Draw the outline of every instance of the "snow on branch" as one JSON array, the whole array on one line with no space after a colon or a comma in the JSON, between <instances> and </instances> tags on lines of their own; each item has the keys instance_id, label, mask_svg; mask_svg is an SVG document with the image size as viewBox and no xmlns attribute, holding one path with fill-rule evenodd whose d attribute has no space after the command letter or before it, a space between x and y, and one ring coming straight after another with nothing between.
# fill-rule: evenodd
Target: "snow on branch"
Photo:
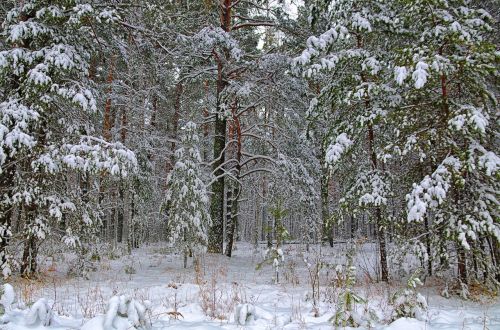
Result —
<instances>
[{"instance_id":1,"label":"snow on branch","mask_svg":"<svg viewBox=\"0 0 500 330\"><path fill-rule=\"evenodd\" d=\"M408 212L407 219L409 222L416 221L422 221L429 210L435 208L441 204L446 200L447 193L451 186L452 176L453 172L458 172L462 165L458 159L452 156L450 156L443 160L443 161L432 174L427 176L418 184L414 183L412 191L406 196Z\"/></svg>"}]
</instances>

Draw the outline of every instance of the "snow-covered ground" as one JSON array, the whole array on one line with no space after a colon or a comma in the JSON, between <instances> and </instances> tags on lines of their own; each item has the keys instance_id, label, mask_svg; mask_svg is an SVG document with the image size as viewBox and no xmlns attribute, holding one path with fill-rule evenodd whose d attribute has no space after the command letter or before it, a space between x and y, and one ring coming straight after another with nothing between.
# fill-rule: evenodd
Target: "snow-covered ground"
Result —
<instances>
[{"instance_id":1,"label":"snow-covered ground","mask_svg":"<svg viewBox=\"0 0 500 330\"><path fill-rule=\"evenodd\" d=\"M285 258L281 265L279 284L273 283L274 273L272 265L265 265L256 270L256 265L263 260L262 252L256 252L250 244L239 243L232 259L219 255L208 255L204 258L202 269L195 270L191 264L187 269L182 269L182 257L170 254L165 246L153 245L134 250L131 256L105 257L97 265L99 269L89 274L89 279L70 278L66 275L68 260L58 259L45 262L41 281L14 279L10 282L15 288L16 301L2 319L9 322L1 325L0 329L82 329L86 330L113 329L110 324L118 325L121 321L124 329L130 328L130 323L124 319L107 322L110 306L119 309L113 315L133 314L137 302L138 316L142 307L146 308L146 323L151 323L153 329L329 329L334 327L329 320L335 314L335 302L338 296L332 285L334 271L332 267L323 267L320 273L320 295L315 314L311 297L312 293L310 277L320 254L320 247L312 247L308 254L301 245L288 245L283 248ZM426 297L429 307L422 320L402 318L391 323L392 306L388 302L388 298L404 284L393 282L389 285L372 283L371 265L367 260L374 259L362 254L356 259L358 280L354 290L367 301L359 309L368 307L375 311L379 320L372 328L389 330L435 329L500 329L500 304L497 300L465 301L456 297L448 299L439 296L444 284L437 280L429 281L419 291ZM321 247L321 260L333 265L345 262L344 252L338 248ZM129 301L122 297L122 307L127 309L120 312L119 299L112 296L127 296ZM49 326L43 326L44 321L48 324L47 314L53 314ZM36 308L27 308L42 298L46 300L35 304ZM107 255L117 255L108 251Z\"/></svg>"}]
</instances>

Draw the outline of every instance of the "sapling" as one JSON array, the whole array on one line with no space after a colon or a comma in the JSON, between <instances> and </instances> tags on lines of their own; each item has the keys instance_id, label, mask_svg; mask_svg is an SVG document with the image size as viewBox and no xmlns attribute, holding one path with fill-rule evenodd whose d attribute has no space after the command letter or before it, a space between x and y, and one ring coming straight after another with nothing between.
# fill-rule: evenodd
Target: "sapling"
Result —
<instances>
[{"instance_id":1,"label":"sapling","mask_svg":"<svg viewBox=\"0 0 500 330\"><path fill-rule=\"evenodd\" d=\"M162 207L168 214L169 239L176 249L183 254L183 267L187 268L187 260L188 256L193 256L198 257L205 252L208 242L208 229L211 224L211 220L209 210L209 199L205 184L202 180L201 155L198 147L199 141L196 124L192 122L188 122L183 128L183 133L181 137L181 145L175 152L175 162L174 167L168 176L168 188L164 205Z\"/></svg>"},{"instance_id":2,"label":"sapling","mask_svg":"<svg viewBox=\"0 0 500 330\"><path fill-rule=\"evenodd\" d=\"M264 253L264 259L261 263L257 264L256 269L260 269L264 264L272 264L274 269L274 278L273 280L275 284L279 283L279 274L281 266L284 261L284 256L283 251L281 247L284 241L289 238L289 234L286 228L282 222L283 218L288 214L288 210L285 209L281 200L277 200L275 207L270 210L274 218L274 224L276 239L276 246L274 247L270 246ZM272 230L271 228L267 228L267 230Z\"/></svg>"},{"instance_id":3,"label":"sapling","mask_svg":"<svg viewBox=\"0 0 500 330\"><path fill-rule=\"evenodd\" d=\"M356 268L353 264L353 257L356 251L352 249L348 252L346 265L337 265L335 270L337 275L336 282L339 286L340 291L338 296L335 314L330 320L336 327L344 327L349 326L353 327L364 326L370 326L378 320L375 312L369 308L366 300L355 292L353 288L356 282ZM363 309L357 310L357 305L364 304L365 306Z\"/></svg>"},{"instance_id":4,"label":"sapling","mask_svg":"<svg viewBox=\"0 0 500 330\"><path fill-rule=\"evenodd\" d=\"M330 319L336 327L340 326L344 327L349 326L356 327L360 325L360 318L356 313L356 304L364 303L365 302L363 298L354 292L353 287L356 281L356 267L352 265L352 259L350 256L346 266L339 265L336 267L336 271L338 279L338 282L343 284L337 302L336 311L333 317Z\"/></svg>"},{"instance_id":5,"label":"sapling","mask_svg":"<svg viewBox=\"0 0 500 330\"><path fill-rule=\"evenodd\" d=\"M288 210L284 208L282 200L278 200L273 208L270 209L271 213L274 218L274 223L276 239L276 249L279 249L283 244L285 240L289 239L289 233L287 229L283 224L283 220L288 214Z\"/></svg>"},{"instance_id":6,"label":"sapling","mask_svg":"<svg viewBox=\"0 0 500 330\"><path fill-rule=\"evenodd\" d=\"M261 262L257 264L256 269L259 270L263 265L268 264L272 264L272 265L274 269L274 277L273 282L276 284L280 283L279 282L279 277L280 267L281 265L284 261L284 255L282 249L273 247L270 248L265 250L264 255L264 260Z\"/></svg>"},{"instance_id":7,"label":"sapling","mask_svg":"<svg viewBox=\"0 0 500 330\"><path fill-rule=\"evenodd\" d=\"M308 258L303 258L308 271L312 294L313 314L317 318L319 315L318 306L318 302L320 293L319 289L320 279L320 272L325 264L321 257L321 254L318 254L312 261Z\"/></svg>"},{"instance_id":8,"label":"sapling","mask_svg":"<svg viewBox=\"0 0 500 330\"><path fill-rule=\"evenodd\" d=\"M416 318L420 320L425 320L425 312L427 309L427 303L425 297L416 291L417 286L422 285L422 283L418 277L418 269L408 279L406 288L398 291L391 297L390 302L394 307L392 319L395 320L399 318L406 317Z\"/></svg>"}]
</instances>

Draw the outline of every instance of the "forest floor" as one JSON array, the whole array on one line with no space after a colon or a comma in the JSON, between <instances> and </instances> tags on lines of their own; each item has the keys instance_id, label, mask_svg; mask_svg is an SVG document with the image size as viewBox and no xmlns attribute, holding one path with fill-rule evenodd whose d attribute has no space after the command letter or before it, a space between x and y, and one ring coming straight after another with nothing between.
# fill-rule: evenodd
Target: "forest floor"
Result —
<instances>
[{"instance_id":1,"label":"forest floor","mask_svg":"<svg viewBox=\"0 0 500 330\"><path fill-rule=\"evenodd\" d=\"M62 258L47 259L43 266L41 280L33 281L14 279L9 281L15 288L18 314L8 324L0 325L0 329L77 329L94 330L105 329L101 326L111 297L115 295L127 295L149 307L146 316L156 329L327 329L334 328L329 320L335 313L335 302L339 294L332 287L334 268L325 266L345 262L345 252L342 248L313 246L308 253L303 245L285 245L279 283L275 284L273 279L274 273L273 265L264 265L258 270L255 266L263 261L262 252L256 252L252 245L239 242L232 258L219 255L206 255L201 269L195 270L191 262L184 270L181 256L168 253L168 247L161 245L149 245L133 251L132 255L122 255L112 248L104 252L106 256L97 263L97 269L89 274L87 279L67 276L69 261ZM390 322L392 308L388 301L390 296L404 285L394 280L388 285L381 283L373 283L374 258L370 256L371 247L368 243L356 260L358 281L354 290L367 301L357 309L369 308L374 310L379 319L372 328L381 330L446 329L452 330L463 329L500 329L500 303L498 299L481 296L478 301L466 301L454 296L448 299L439 296L445 283L431 277L419 291L427 300L429 307L422 320L405 318ZM23 317L22 307L31 305L40 298L45 298L58 320L50 326L26 326ZM320 292L316 309L313 308L311 277L315 275L315 264L320 260L324 263L319 273ZM246 305L256 318L246 326L239 326L235 319L235 310L241 309L242 303Z\"/></svg>"}]
</instances>

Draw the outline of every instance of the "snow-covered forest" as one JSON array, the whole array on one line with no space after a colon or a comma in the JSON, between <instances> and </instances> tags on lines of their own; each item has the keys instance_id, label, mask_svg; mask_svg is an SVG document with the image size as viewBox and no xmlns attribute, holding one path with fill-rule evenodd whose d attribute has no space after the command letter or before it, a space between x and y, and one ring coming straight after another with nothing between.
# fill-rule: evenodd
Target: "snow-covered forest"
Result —
<instances>
[{"instance_id":1,"label":"snow-covered forest","mask_svg":"<svg viewBox=\"0 0 500 330\"><path fill-rule=\"evenodd\" d=\"M417 329L500 329L500 194L499 117L500 5L495 0L0 0L0 329L117 329L312 329L351 328L396 330Z\"/></svg>"}]
</instances>

